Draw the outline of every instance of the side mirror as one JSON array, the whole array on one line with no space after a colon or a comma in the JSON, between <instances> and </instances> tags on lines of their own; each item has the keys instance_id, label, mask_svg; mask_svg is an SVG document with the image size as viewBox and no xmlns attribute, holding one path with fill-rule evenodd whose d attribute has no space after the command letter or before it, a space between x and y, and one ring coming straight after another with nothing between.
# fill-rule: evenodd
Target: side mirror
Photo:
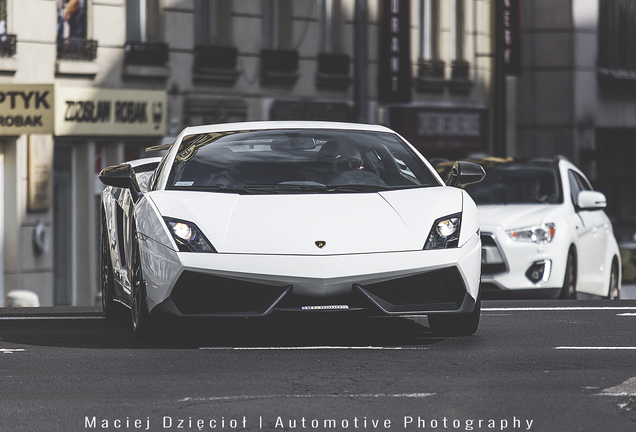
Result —
<instances>
[{"instance_id":1,"label":"side mirror","mask_svg":"<svg viewBox=\"0 0 636 432\"><path fill-rule=\"evenodd\" d=\"M446 183L449 186L458 187L456 186L471 184L480 182L485 177L486 173L482 166L474 163L463 161L456 161L452 168L449 178Z\"/></svg>"},{"instance_id":2,"label":"side mirror","mask_svg":"<svg viewBox=\"0 0 636 432\"><path fill-rule=\"evenodd\" d=\"M141 192L132 168L130 164L126 163L104 168L99 174L98 176L101 182L106 185L121 188L129 189L134 200L137 201L141 194Z\"/></svg>"},{"instance_id":3,"label":"side mirror","mask_svg":"<svg viewBox=\"0 0 636 432\"><path fill-rule=\"evenodd\" d=\"M607 207L606 198L604 194L600 192L594 191L580 191L577 197L577 205L580 210L594 210L603 209Z\"/></svg>"}]
</instances>

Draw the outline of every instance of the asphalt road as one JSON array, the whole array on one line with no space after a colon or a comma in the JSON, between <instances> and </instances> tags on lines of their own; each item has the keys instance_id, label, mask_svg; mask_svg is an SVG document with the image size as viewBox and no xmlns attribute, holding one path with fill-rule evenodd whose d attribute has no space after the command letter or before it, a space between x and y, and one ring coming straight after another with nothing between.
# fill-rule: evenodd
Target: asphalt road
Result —
<instances>
[{"instance_id":1,"label":"asphalt road","mask_svg":"<svg viewBox=\"0 0 636 432\"><path fill-rule=\"evenodd\" d=\"M221 322L216 324L192 323L175 327L165 340L142 344L135 341L126 325L108 322L93 309L0 310L0 431L201 431L352 431L356 430L389 431L635 431L636 423L636 301L572 301L485 301L480 329L474 337L441 339L428 333L425 317L345 320L304 320L287 317L278 320Z\"/></svg>"}]
</instances>

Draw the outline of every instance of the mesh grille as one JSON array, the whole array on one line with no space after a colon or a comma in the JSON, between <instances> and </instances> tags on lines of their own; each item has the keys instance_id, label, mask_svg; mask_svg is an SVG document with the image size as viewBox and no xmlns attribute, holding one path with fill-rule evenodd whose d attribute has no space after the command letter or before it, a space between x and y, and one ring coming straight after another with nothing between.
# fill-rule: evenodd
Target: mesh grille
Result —
<instances>
[{"instance_id":1,"label":"mesh grille","mask_svg":"<svg viewBox=\"0 0 636 432\"><path fill-rule=\"evenodd\" d=\"M363 289L389 303L395 305L417 305L441 303L461 303L465 297L466 291L465 285L460 273L456 266L444 269L428 272L374 284L362 286Z\"/></svg>"},{"instance_id":2,"label":"mesh grille","mask_svg":"<svg viewBox=\"0 0 636 432\"><path fill-rule=\"evenodd\" d=\"M183 315L226 313L263 313L282 295L286 288L249 282L186 271L181 275L172 292L171 297L175 305Z\"/></svg>"}]
</instances>

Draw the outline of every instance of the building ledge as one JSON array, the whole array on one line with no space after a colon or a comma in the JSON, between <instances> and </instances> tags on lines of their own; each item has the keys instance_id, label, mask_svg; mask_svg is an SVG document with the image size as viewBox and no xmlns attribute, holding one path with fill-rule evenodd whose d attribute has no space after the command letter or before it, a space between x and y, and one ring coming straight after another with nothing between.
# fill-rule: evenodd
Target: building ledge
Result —
<instances>
[{"instance_id":1,"label":"building ledge","mask_svg":"<svg viewBox=\"0 0 636 432\"><path fill-rule=\"evenodd\" d=\"M160 79L165 80L169 78L170 74L170 68L167 66L141 65L131 64L124 64L122 73L123 77L128 78L137 78L156 79Z\"/></svg>"},{"instance_id":2,"label":"building ledge","mask_svg":"<svg viewBox=\"0 0 636 432\"><path fill-rule=\"evenodd\" d=\"M10 57L0 57L0 75L14 75L18 68L18 62L16 58Z\"/></svg>"},{"instance_id":3,"label":"building ledge","mask_svg":"<svg viewBox=\"0 0 636 432\"><path fill-rule=\"evenodd\" d=\"M99 69L98 65L92 62L74 61L68 60L56 60L56 67L55 71L57 76L66 76L89 77L94 78L97 74Z\"/></svg>"},{"instance_id":4,"label":"building ledge","mask_svg":"<svg viewBox=\"0 0 636 432\"><path fill-rule=\"evenodd\" d=\"M194 67L193 70L193 80L198 81L217 82L227 84L236 82L236 81L240 75L239 71L235 69L209 68L208 67Z\"/></svg>"},{"instance_id":5,"label":"building ledge","mask_svg":"<svg viewBox=\"0 0 636 432\"><path fill-rule=\"evenodd\" d=\"M632 81L636 81L636 70L617 69L599 68L597 71L599 77L604 79L621 80Z\"/></svg>"}]
</instances>

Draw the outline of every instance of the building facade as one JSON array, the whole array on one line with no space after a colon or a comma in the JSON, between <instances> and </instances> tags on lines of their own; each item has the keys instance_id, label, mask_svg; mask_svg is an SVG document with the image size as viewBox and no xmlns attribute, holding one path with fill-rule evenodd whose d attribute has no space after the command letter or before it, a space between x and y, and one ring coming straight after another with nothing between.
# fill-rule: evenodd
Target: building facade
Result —
<instances>
[{"instance_id":1,"label":"building facade","mask_svg":"<svg viewBox=\"0 0 636 432\"><path fill-rule=\"evenodd\" d=\"M0 276L0 301L9 291L24 289L38 293L41 305L93 305L98 297L99 275L99 198L102 188L95 176L103 167L139 157L156 156L145 152L145 147L171 142L185 125L256 120L322 120L385 123L398 131L430 157L463 157L491 152L493 43L492 30L493 0L0 0L0 194L4 209L0 214Z\"/></svg>"},{"instance_id":2,"label":"building facade","mask_svg":"<svg viewBox=\"0 0 636 432\"><path fill-rule=\"evenodd\" d=\"M634 42L636 31L636 2L617 0L571 0L567 1L523 1L523 69L516 81L515 106L517 114L513 128L516 139L510 146L510 155L537 157L551 157L558 154L564 155L581 167L597 189L606 194L608 201L607 212L613 221L616 236L620 243L636 241L636 169L636 92L636 52Z\"/></svg>"}]
</instances>

